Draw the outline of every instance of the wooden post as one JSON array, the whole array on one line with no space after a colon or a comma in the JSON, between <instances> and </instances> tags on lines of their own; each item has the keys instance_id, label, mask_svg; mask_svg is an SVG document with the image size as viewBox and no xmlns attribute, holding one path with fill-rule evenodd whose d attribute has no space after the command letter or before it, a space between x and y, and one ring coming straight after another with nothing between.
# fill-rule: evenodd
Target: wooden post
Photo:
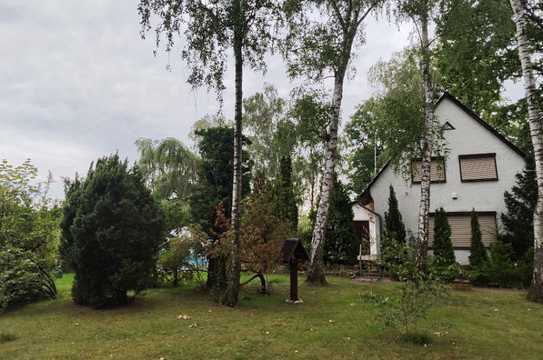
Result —
<instances>
[{"instance_id":1,"label":"wooden post","mask_svg":"<svg viewBox=\"0 0 543 360\"><path fill-rule=\"evenodd\" d=\"M292 258L289 263L290 277L290 300L291 302L295 302L299 300L298 297L298 261L296 258Z\"/></svg>"}]
</instances>

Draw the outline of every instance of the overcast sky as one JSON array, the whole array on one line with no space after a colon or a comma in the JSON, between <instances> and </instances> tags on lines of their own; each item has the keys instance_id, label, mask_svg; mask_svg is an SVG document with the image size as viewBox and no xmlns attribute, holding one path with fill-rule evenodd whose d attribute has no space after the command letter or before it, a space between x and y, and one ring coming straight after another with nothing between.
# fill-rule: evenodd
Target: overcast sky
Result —
<instances>
[{"instance_id":1,"label":"overcast sky","mask_svg":"<svg viewBox=\"0 0 543 360\"><path fill-rule=\"evenodd\" d=\"M29 157L38 168L41 177L45 179L48 170L52 171L55 181L52 192L53 197L62 197L62 177L72 177L77 172L85 174L90 162L98 157L117 151L132 161L138 158L134 142L140 137L158 138L175 137L187 142L192 123L206 114L218 111L215 96L204 89L193 91L185 82L188 71L178 54L153 56L154 41L140 39L137 0L0 0L0 159L5 158L12 163L19 163ZM343 119L348 118L357 104L370 96L373 90L367 82L367 73L370 66L381 59L387 59L410 43L410 28L371 19L366 25L367 39L366 45L357 51L357 57L353 63L357 70L356 76L346 83L343 111ZM265 82L278 87L280 95L287 97L294 84L289 81L281 58L271 57L266 76L246 71L244 90L246 96L263 89ZM224 95L224 114L231 119L233 112L233 75L228 73L226 79L227 90ZM165 70L168 63L173 67L171 71Z\"/></svg>"}]
</instances>

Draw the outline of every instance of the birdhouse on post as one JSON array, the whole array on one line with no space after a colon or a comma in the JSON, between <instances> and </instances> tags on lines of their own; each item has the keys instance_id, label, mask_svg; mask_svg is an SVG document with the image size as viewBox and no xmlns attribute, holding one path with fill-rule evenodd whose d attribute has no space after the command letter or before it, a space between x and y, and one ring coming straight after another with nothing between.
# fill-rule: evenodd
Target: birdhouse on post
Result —
<instances>
[{"instance_id":1,"label":"birdhouse on post","mask_svg":"<svg viewBox=\"0 0 543 360\"><path fill-rule=\"evenodd\" d=\"M301 241L297 238L293 238L285 241L282 247L281 252L281 259L283 263L287 263L289 265L290 279L290 296L287 302L292 303L302 303L298 296L298 264L307 261L309 257Z\"/></svg>"}]
</instances>

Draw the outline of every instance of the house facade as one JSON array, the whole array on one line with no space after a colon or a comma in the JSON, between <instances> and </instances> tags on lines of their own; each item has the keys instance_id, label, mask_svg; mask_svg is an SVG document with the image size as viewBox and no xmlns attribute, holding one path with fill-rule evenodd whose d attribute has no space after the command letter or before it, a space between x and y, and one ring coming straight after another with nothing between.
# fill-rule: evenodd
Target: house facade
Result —
<instances>
[{"instance_id":1,"label":"house facade","mask_svg":"<svg viewBox=\"0 0 543 360\"><path fill-rule=\"evenodd\" d=\"M436 102L435 113L436 119L443 130L446 151L444 156L432 158L430 232L429 247L431 253L433 238L433 212L441 207L447 212L452 234L451 238L455 252L456 260L461 264L469 264L471 235L470 214L473 208L478 214L484 244L488 246L496 240L500 225L501 214L506 211L504 200L504 192L510 190L515 183L515 175L525 167L524 154L518 148L472 111L466 107L450 94L446 93ZM371 258L379 256L384 216L388 209L389 187L393 185L406 229L415 236L417 232L418 210L420 195L420 161L414 159L410 165L410 174L406 175L398 173L391 164L386 164L368 186L361 198L353 206L355 228L362 241L362 253Z\"/></svg>"}]
</instances>

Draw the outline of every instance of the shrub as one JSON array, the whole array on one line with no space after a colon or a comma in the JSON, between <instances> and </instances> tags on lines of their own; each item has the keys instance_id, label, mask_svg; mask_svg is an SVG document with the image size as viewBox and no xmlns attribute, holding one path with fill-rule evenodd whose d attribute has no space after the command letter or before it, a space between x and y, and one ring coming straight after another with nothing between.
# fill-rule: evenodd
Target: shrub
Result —
<instances>
[{"instance_id":1,"label":"shrub","mask_svg":"<svg viewBox=\"0 0 543 360\"><path fill-rule=\"evenodd\" d=\"M419 344L415 339L424 339L422 342L426 344L431 340L428 335L420 331L419 325L421 320L427 318L429 311L433 308L439 305L446 295L446 289L439 280L433 273L422 273L418 271L416 266L414 249L407 246L396 241L391 241L392 247L397 255L396 260L391 268L398 279L402 281L399 295L387 297L378 297L371 295L369 301L378 307L379 318L383 321L385 326L399 330L401 333L401 339Z\"/></svg>"},{"instance_id":2,"label":"shrub","mask_svg":"<svg viewBox=\"0 0 543 360\"><path fill-rule=\"evenodd\" d=\"M406 233L405 226L402 219L402 216L399 210L398 203L395 193L394 189L391 184L389 189L390 191L388 202L388 210L385 214L385 231L386 236L395 240L401 243L405 243L406 239Z\"/></svg>"},{"instance_id":3,"label":"shrub","mask_svg":"<svg viewBox=\"0 0 543 360\"><path fill-rule=\"evenodd\" d=\"M39 263L32 253L15 247L6 247L0 251L0 311L12 308L12 307L43 299L52 299L56 298L57 293L54 281L49 274Z\"/></svg>"},{"instance_id":4,"label":"shrub","mask_svg":"<svg viewBox=\"0 0 543 360\"><path fill-rule=\"evenodd\" d=\"M530 285L532 274L532 258L529 253L524 260L518 261L513 261L513 256L514 252L511 244L503 241L500 239L490 246L490 256L484 261L471 269L469 276L471 282L476 285L506 287L525 288Z\"/></svg>"},{"instance_id":5,"label":"shrub","mask_svg":"<svg viewBox=\"0 0 543 360\"><path fill-rule=\"evenodd\" d=\"M479 220L478 222L478 217L474 210L473 210L471 214L471 250L469 258L470 265L475 267L479 266L484 263L488 259L485 247L482 241Z\"/></svg>"},{"instance_id":6,"label":"shrub","mask_svg":"<svg viewBox=\"0 0 543 360\"><path fill-rule=\"evenodd\" d=\"M157 259L159 244L164 240L164 226L163 217L159 207L144 184L142 177L137 167L129 168L126 161L121 162L117 154L97 160L95 167L90 168L87 176L82 183L76 206L76 214L72 222L63 222L63 233L71 235L73 262L75 278L72 294L74 301L79 304L97 307L123 304L128 301L128 291L140 292L150 283Z\"/></svg>"},{"instance_id":7,"label":"shrub","mask_svg":"<svg viewBox=\"0 0 543 360\"><path fill-rule=\"evenodd\" d=\"M451 229L447 218L447 214L443 208L441 208L436 211L434 219L434 230L433 253L437 264L445 266L453 265L456 261L454 251L451 240Z\"/></svg>"}]
</instances>

